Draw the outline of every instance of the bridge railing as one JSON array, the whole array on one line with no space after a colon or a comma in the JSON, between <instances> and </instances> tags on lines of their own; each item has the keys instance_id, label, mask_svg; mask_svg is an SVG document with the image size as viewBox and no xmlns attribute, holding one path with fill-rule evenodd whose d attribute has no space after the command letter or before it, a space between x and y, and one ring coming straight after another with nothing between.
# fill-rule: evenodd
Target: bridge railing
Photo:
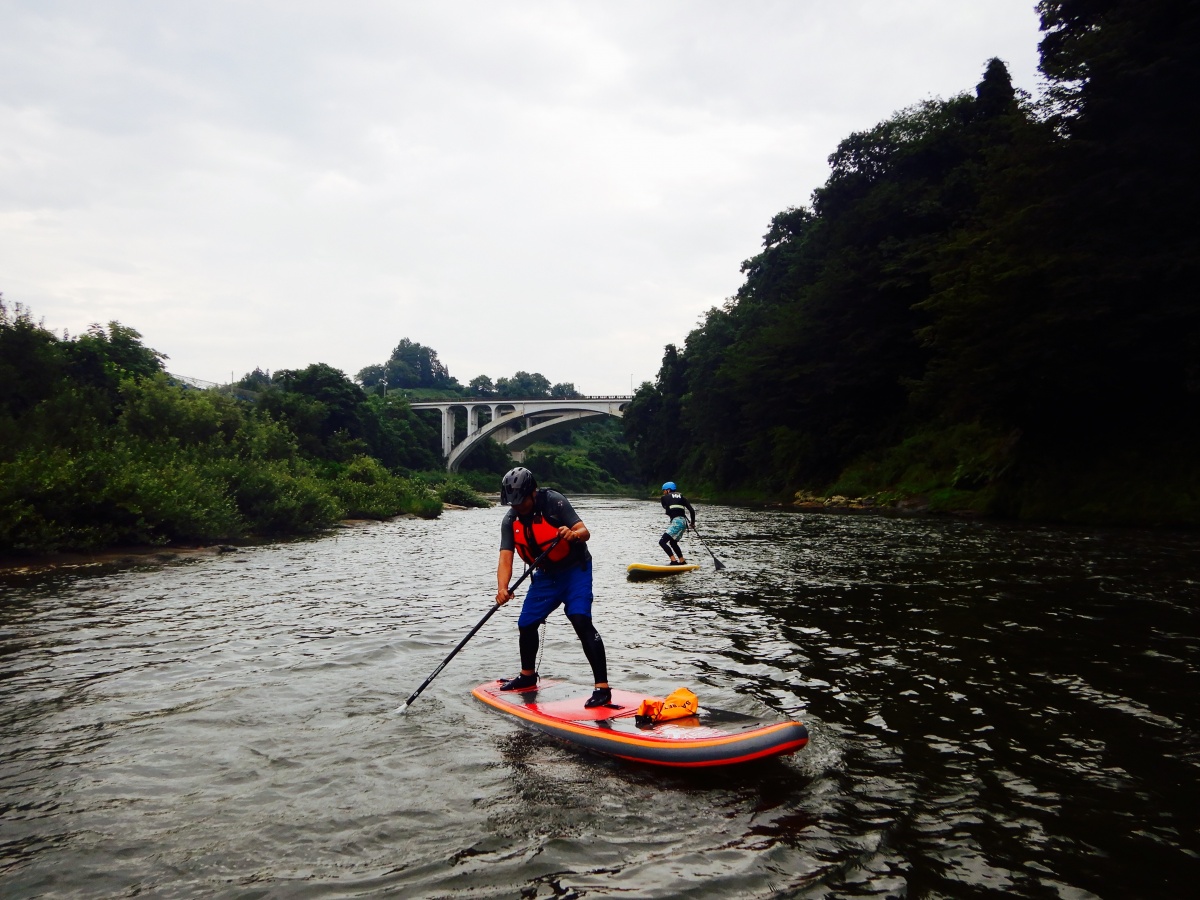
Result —
<instances>
[{"instance_id":1,"label":"bridge railing","mask_svg":"<svg viewBox=\"0 0 1200 900\"><path fill-rule=\"evenodd\" d=\"M179 375L171 373L167 373L167 377L183 385L202 390L208 390L222 387L222 384L207 381L187 376Z\"/></svg>"},{"instance_id":2,"label":"bridge railing","mask_svg":"<svg viewBox=\"0 0 1200 900\"><path fill-rule=\"evenodd\" d=\"M185 387L200 390L212 390L220 393L229 394L244 400L256 401L260 397L260 392L239 388L231 384L224 384L207 381L187 376L178 375L173 373L167 373L167 377L173 381Z\"/></svg>"},{"instance_id":3,"label":"bridge railing","mask_svg":"<svg viewBox=\"0 0 1200 900\"><path fill-rule=\"evenodd\" d=\"M416 400L410 401L410 405L423 404L458 405L475 403L482 404L502 405L516 403L543 402L568 402L572 400L603 401L628 401L633 399L633 395L581 395L567 398L552 398L546 397L524 398L468 397L458 398L446 398L434 400Z\"/></svg>"}]
</instances>

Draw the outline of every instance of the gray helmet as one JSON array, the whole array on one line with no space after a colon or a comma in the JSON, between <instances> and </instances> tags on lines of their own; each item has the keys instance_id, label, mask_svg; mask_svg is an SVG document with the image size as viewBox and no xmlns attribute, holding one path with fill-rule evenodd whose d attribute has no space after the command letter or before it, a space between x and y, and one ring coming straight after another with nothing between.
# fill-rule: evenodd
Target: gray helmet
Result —
<instances>
[{"instance_id":1,"label":"gray helmet","mask_svg":"<svg viewBox=\"0 0 1200 900\"><path fill-rule=\"evenodd\" d=\"M500 501L502 505L514 506L518 504L537 489L537 482L532 472L525 467L515 467L504 475L501 484Z\"/></svg>"}]
</instances>

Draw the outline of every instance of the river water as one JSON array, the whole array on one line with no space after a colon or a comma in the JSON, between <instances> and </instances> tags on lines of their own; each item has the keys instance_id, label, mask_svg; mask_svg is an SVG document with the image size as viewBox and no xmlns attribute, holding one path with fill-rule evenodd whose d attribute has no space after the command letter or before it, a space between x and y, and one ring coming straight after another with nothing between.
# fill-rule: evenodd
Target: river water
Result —
<instances>
[{"instance_id":1,"label":"river water","mask_svg":"<svg viewBox=\"0 0 1200 900\"><path fill-rule=\"evenodd\" d=\"M1200 534L1056 529L914 518L700 507L699 526L725 570L689 535L684 546L703 569L654 583L626 583L625 564L660 559L656 540L665 522L658 504L590 496L575 503L594 536L597 626L607 642L613 684L661 694L687 684L710 706L803 719L811 744L791 758L691 773L652 769L586 754L524 729L469 697L475 683L516 673L516 602L497 613L402 717L393 712L491 606L500 508L446 512L438 521L401 520L168 565L9 577L0 582L0 897L339 897L502 898L580 897L829 898L896 897L1179 898L1200 892ZM541 674L587 682L589 669L561 612L548 626Z\"/></svg>"}]
</instances>

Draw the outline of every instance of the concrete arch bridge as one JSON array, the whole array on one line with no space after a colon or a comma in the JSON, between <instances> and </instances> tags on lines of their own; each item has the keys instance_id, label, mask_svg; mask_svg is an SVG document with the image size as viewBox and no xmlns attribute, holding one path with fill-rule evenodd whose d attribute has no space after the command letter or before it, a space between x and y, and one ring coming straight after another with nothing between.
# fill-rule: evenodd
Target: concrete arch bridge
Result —
<instances>
[{"instance_id":1,"label":"concrete arch bridge","mask_svg":"<svg viewBox=\"0 0 1200 900\"><path fill-rule=\"evenodd\" d=\"M601 416L622 417L633 396L590 396L581 398L563 399L494 400L486 399L414 402L409 405L415 410L438 410L441 414L441 447L448 471L457 471L462 460L482 441L489 437L508 449L516 461L522 461L525 448L547 434ZM461 411L466 415L467 435L461 442L455 444L456 415ZM481 425L484 412L490 418Z\"/></svg>"}]
</instances>

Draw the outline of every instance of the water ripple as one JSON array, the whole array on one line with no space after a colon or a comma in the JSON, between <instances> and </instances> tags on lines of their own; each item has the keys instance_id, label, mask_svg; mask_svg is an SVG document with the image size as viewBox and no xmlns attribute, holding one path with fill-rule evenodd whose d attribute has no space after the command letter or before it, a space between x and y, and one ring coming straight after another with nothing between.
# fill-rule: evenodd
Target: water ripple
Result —
<instances>
[{"instance_id":1,"label":"water ripple","mask_svg":"<svg viewBox=\"0 0 1200 900\"><path fill-rule=\"evenodd\" d=\"M663 516L655 503L582 497L578 505L595 537L597 624L609 649L611 677L621 686L661 693L686 683L710 706L803 717L813 739L797 756L716 772L659 771L583 754L494 716L468 696L474 683L516 671L515 605L499 612L403 718L391 713L490 607L501 509L450 512L437 521L404 520L166 565L21 576L0 583L0 894L17 897L268 896L849 898L970 896L1171 898L1192 893L1200 871L1199 735L1200 583L1195 579L1196 535L1019 527L980 523L701 507L700 526L727 570L715 573L702 546L687 547L703 569L662 582L626 583L625 563L657 558ZM582 681L588 672L572 630L560 615L547 627L542 672Z\"/></svg>"}]
</instances>

